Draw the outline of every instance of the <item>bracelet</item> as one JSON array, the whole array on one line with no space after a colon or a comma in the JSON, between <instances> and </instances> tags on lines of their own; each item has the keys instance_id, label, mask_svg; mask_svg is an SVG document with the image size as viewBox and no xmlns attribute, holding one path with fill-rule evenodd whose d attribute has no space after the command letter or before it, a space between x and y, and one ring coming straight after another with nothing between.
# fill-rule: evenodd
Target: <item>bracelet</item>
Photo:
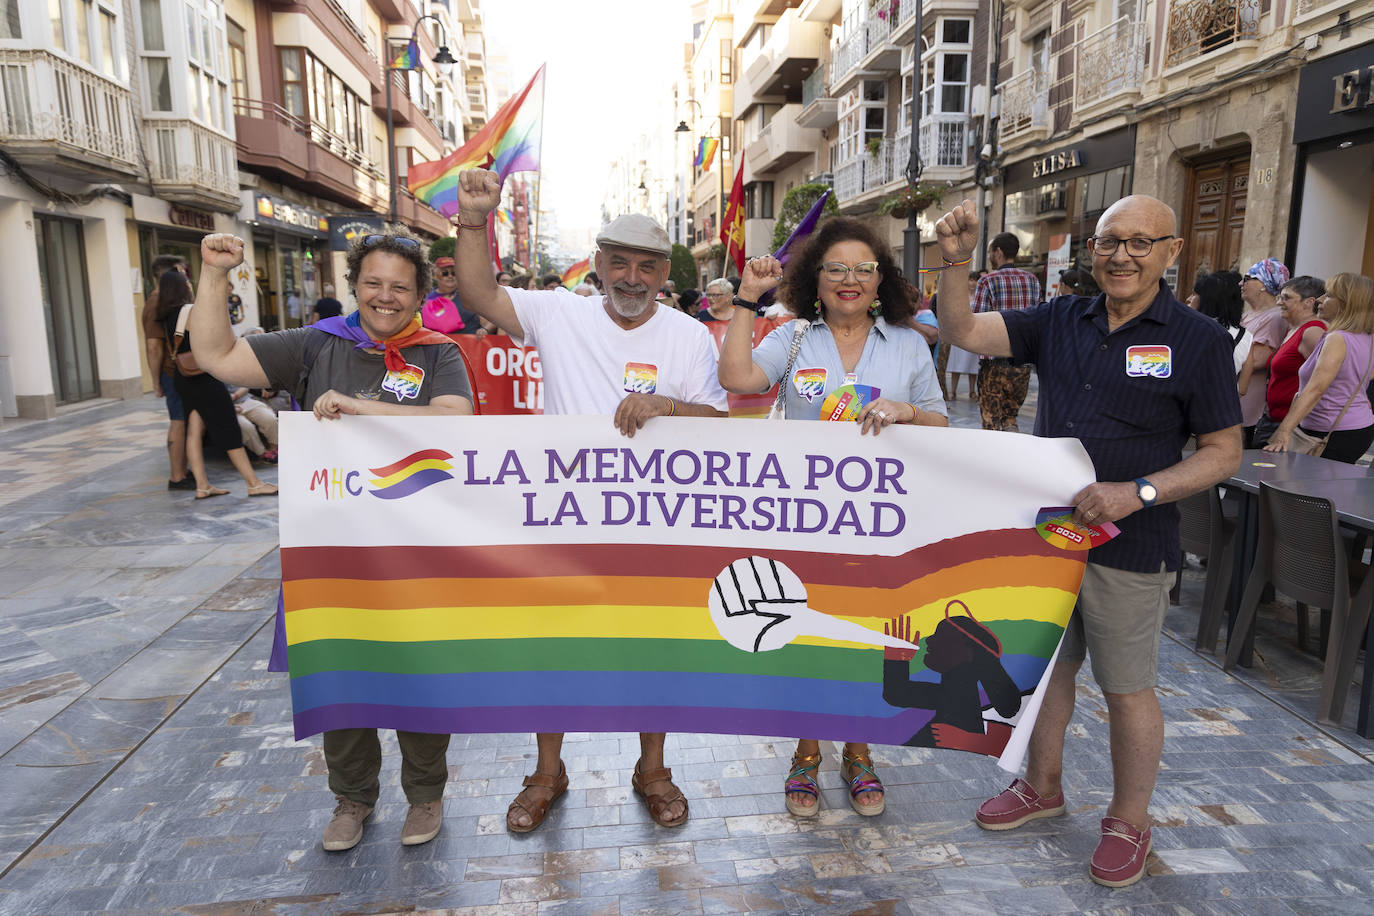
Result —
<instances>
[{"instance_id":1,"label":"bracelet","mask_svg":"<svg viewBox=\"0 0 1374 916\"><path fill-rule=\"evenodd\" d=\"M676 408L675 401L672 397L667 396L663 396L669 401L669 411L667 416L674 416L676 412Z\"/></svg>"},{"instance_id":2,"label":"bracelet","mask_svg":"<svg viewBox=\"0 0 1374 916\"><path fill-rule=\"evenodd\" d=\"M466 224L459 220L455 222L461 229L480 230L485 232L487 228L487 224L485 223L473 225Z\"/></svg>"},{"instance_id":3,"label":"bracelet","mask_svg":"<svg viewBox=\"0 0 1374 916\"><path fill-rule=\"evenodd\" d=\"M943 267L921 268L919 272L924 273L943 271L953 267L968 266L971 262L971 257L965 259L961 261L956 261L952 262L942 257L946 262Z\"/></svg>"},{"instance_id":4,"label":"bracelet","mask_svg":"<svg viewBox=\"0 0 1374 916\"><path fill-rule=\"evenodd\" d=\"M911 424L915 424L919 411L915 406L915 405L909 402L905 402L907 407L911 407L913 412L913 416L910 422Z\"/></svg>"}]
</instances>

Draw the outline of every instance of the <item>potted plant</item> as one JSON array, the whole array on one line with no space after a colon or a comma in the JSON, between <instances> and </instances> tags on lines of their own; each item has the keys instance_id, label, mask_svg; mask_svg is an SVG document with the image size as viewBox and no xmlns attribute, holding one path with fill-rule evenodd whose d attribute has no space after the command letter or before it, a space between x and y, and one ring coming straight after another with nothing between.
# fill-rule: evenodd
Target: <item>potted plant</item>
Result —
<instances>
[{"instance_id":1,"label":"potted plant","mask_svg":"<svg viewBox=\"0 0 1374 916\"><path fill-rule=\"evenodd\" d=\"M866 143L866 148L868 153L872 159L877 160L880 155L882 144L882 138L878 137L872 137Z\"/></svg>"},{"instance_id":2,"label":"potted plant","mask_svg":"<svg viewBox=\"0 0 1374 916\"><path fill-rule=\"evenodd\" d=\"M944 192L948 186L948 182L930 182L922 181L893 193L883 200L879 207L879 213L889 215L896 219L906 219L913 212L921 212L941 201Z\"/></svg>"}]
</instances>

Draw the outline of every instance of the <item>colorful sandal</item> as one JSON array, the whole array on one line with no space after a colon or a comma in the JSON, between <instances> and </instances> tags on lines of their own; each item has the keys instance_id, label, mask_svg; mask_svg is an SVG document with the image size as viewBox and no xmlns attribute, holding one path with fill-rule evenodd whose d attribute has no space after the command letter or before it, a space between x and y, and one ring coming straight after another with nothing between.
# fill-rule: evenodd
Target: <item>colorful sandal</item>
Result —
<instances>
[{"instance_id":1,"label":"colorful sandal","mask_svg":"<svg viewBox=\"0 0 1374 916\"><path fill-rule=\"evenodd\" d=\"M819 810L819 789L815 777L822 760L821 753L807 755L793 754L792 769L787 778L785 785L785 802L787 811L795 816L802 817L809 817L817 815ZM792 797L792 793L801 793L816 799L810 804L803 804Z\"/></svg>"},{"instance_id":2,"label":"colorful sandal","mask_svg":"<svg viewBox=\"0 0 1374 916\"><path fill-rule=\"evenodd\" d=\"M858 800L861 795L873 792L884 793L882 781L877 777L871 757L867 753L852 755L842 754L842 770L847 774L856 767L860 772L850 779L849 796L850 804L854 811L863 816L875 816L884 812L886 800L880 799L877 804L867 805L860 804Z\"/></svg>"}]
</instances>

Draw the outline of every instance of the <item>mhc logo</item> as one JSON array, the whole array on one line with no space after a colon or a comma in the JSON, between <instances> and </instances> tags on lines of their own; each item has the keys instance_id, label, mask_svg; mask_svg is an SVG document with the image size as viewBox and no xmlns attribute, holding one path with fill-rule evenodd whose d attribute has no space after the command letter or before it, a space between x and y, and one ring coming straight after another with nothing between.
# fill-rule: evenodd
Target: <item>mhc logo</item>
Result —
<instances>
[{"instance_id":1,"label":"mhc logo","mask_svg":"<svg viewBox=\"0 0 1374 916\"><path fill-rule=\"evenodd\" d=\"M411 495L438 483L453 479L450 453L439 449L425 449L414 453L390 465L368 469L374 477L368 481L370 489L359 483L360 471L326 467L312 473L309 490L321 490L326 499L342 499L345 495L358 496L366 492L381 499L400 499Z\"/></svg>"}]
</instances>

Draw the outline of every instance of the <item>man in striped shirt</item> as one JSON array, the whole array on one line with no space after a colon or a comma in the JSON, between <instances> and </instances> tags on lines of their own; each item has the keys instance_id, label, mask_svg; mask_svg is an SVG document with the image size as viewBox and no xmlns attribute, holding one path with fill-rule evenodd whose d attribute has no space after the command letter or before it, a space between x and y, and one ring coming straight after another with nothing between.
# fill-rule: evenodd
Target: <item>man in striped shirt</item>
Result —
<instances>
[{"instance_id":1,"label":"man in striped shirt","mask_svg":"<svg viewBox=\"0 0 1374 916\"><path fill-rule=\"evenodd\" d=\"M979 280L972 301L973 313L1026 309L1036 305L1041 301L1041 283L1035 275L1013 266L1020 244L1013 233L1005 232L997 235L989 242L988 261L992 269ZM1029 366L1014 364L1010 358L984 357L980 360L978 378L978 395L983 429L1018 432L1017 415L1027 396L1031 370Z\"/></svg>"}]
</instances>

